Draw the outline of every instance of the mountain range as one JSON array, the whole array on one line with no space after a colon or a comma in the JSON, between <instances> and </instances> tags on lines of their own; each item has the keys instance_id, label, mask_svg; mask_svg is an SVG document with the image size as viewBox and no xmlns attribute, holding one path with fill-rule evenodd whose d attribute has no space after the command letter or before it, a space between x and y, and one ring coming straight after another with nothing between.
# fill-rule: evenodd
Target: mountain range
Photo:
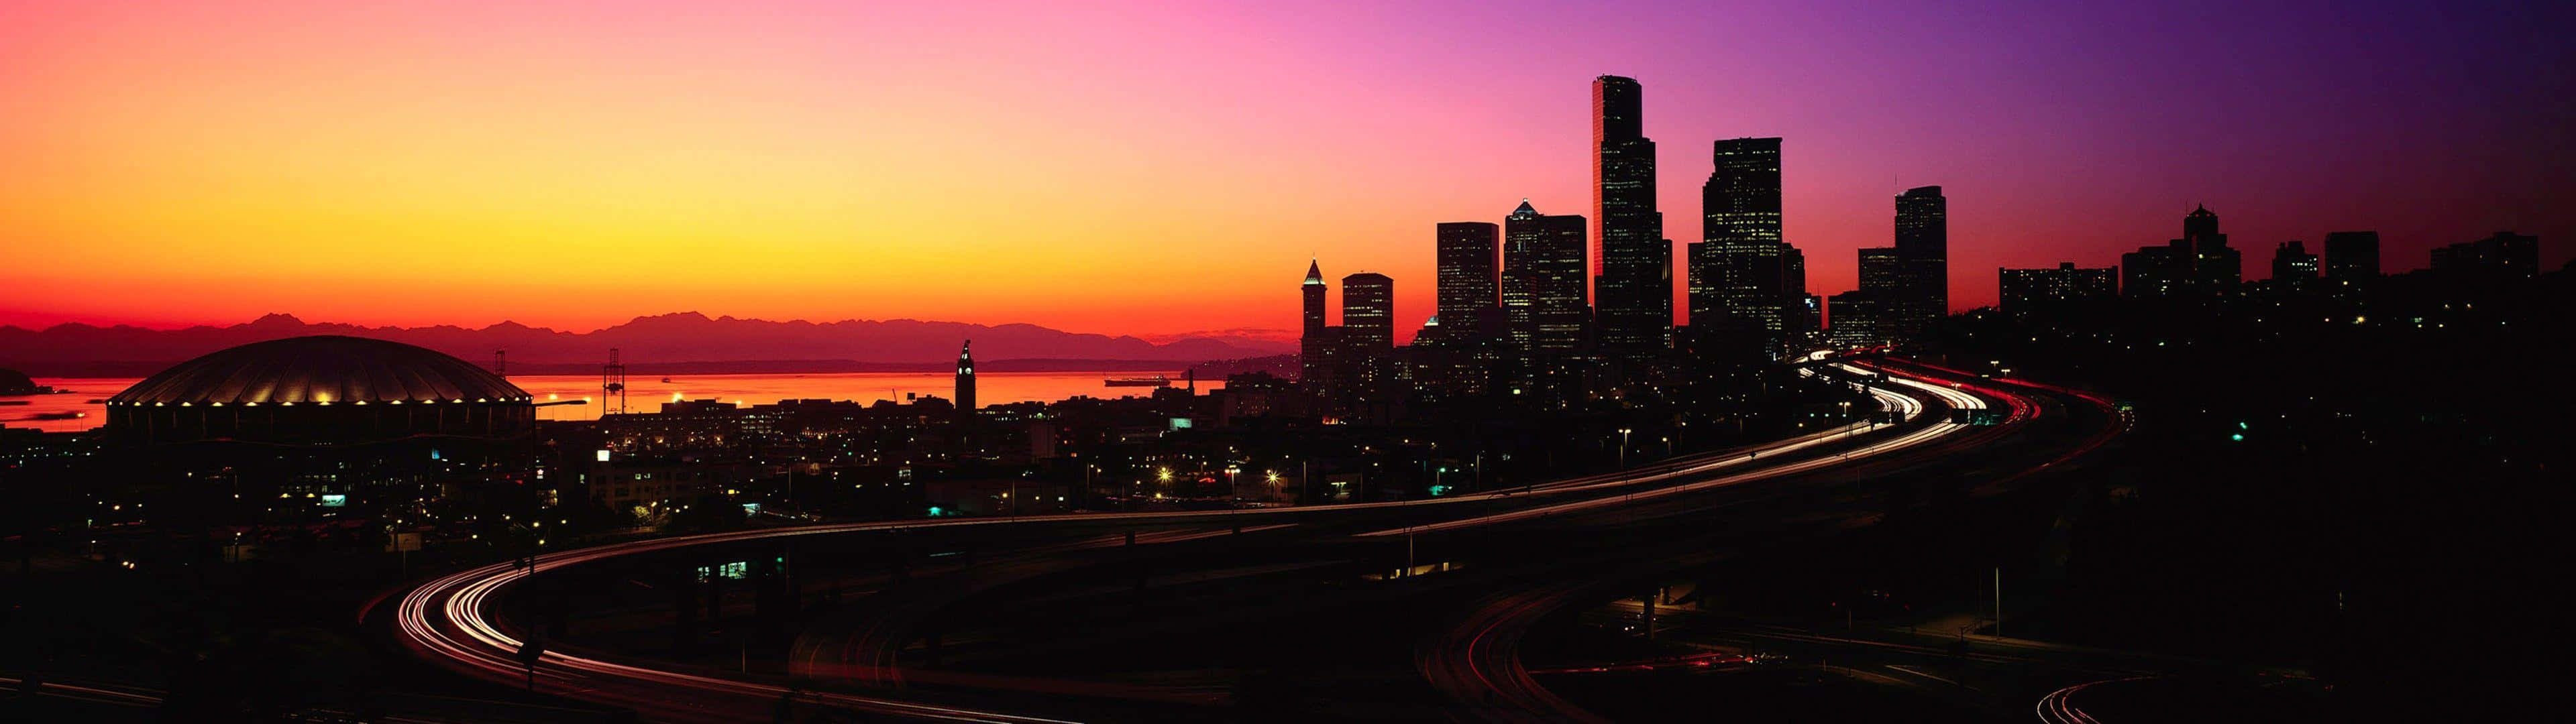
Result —
<instances>
[{"instance_id":1,"label":"mountain range","mask_svg":"<svg viewBox=\"0 0 2576 724\"><path fill-rule=\"evenodd\" d=\"M1294 343L1248 334L1173 338L1158 343L1136 337L1074 333L1026 324L987 325L917 320L770 321L682 312L642 317L590 332L567 332L506 321L478 329L455 326L399 327L306 322L288 314L270 314L244 324L160 330L121 325L109 327L69 323L38 330L0 325L0 366L39 376L140 376L182 360L236 345L286 337L329 334L378 338L421 346L484 364L506 351L512 373L594 372L614 347L636 371L709 373L730 371L805 372L940 369L955 359L960 344L970 339L981 369L1131 369L1273 355L1294 350ZM1027 363L990 365L1016 359Z\"/></svg>"}]
</instances>

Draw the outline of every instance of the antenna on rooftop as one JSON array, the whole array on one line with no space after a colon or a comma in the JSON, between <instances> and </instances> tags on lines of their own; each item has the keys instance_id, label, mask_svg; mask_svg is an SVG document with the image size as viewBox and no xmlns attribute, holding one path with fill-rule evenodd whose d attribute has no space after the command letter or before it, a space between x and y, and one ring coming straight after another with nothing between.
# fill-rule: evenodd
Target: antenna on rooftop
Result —
<instances>
[{"instance_id":1,"label":"antenna on rooftop","mask_svg":"<svg viewBox=\"0 0 2576 724\"><path fill-rule=\"evenodd\" d=\"M602 366L601 389L603 416L627 413L626 376L626 369L620 360L620 349L611 348L607 364Z\"/></svg>"}]
</instances>

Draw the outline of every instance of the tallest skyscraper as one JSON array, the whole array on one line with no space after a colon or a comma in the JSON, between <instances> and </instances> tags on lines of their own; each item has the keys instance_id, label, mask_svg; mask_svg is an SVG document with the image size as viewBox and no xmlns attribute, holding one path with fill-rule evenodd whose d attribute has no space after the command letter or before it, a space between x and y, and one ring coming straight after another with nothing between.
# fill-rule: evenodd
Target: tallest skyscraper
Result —
<instances>
[{"instance_id":1,"label":"tallest skyscraper","mask_svg":"<svg viewBox=\"0 0 2576 724\"><path fill-rule=\"evenodd\" d=\"M1641 134L1641 87L1635 79L1604 75L1594 80L1592 101L1595 161L1594 301L1600 338L1607 351L1623 357L1640 357L1667 346L1672 317L1671 243L1662 236L1662 218L1656 207L1655 143Z\"/></svg>"}]
</instances>

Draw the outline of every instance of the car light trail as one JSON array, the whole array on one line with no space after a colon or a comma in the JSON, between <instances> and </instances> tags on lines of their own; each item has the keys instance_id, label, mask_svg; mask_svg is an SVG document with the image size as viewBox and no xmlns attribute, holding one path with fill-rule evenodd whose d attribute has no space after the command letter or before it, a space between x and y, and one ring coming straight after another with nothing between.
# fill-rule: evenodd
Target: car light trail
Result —
<instances>
[{"instance_id":1,"label":"car light trail","mask_svg":"<svg viewBox=\"0 0 2576 724\"><path fill-rule=\"evenodd\" d=\"M2073 705L2072 700L2073 695L2096 685L2141 680L2149 677L2135 677L2091 682L2070 686L2054 691L2042 698L2035 706L2035 712L2040 720L2049 724L2099 724L2098 720Z\"/></svg>"},{"instance_id":2,"label":"car light trail","mask_svg":"<svg viewBox=\"0 0 2576 724\"><path fill-rule=\"evenodd\" d=\"M1599 584L1576 578L1505 592L1479 604L1441 640L1416 654L1417 670L1436 687L1483 718L1504 721L1601 721L1600 717L1571 704L1539 685L1519 660L1518 643L1523 630ZM2035 400L2009 391L1964 383L1954 385L1910 379L1891 379L1896 386L1930 396L1962 409L1983 409L1985 404L1962 389L1979 390L2008 406L2007 425L2037 419L2042 408ZM1719 486L1840 462L1837 456L1640 493L1643 498L1689 489ZM2011 476L2007 480L2054 465L2096 447L2125 428L2124 420L2098 395L2069 393L2113 415L2104 431L2077 444L2074 451ZM2069 697L2089 684L2052 693L2037 707L2042 720L2051 724L2079 722L2094 724L2095 720L2070 704ZM1959 432L1960 423L1938 423L1852 452L1856 455L1882 453ZM1686 570L1705 563L1712 554L1701 551L1676 554L1655 564L1665 569ZM1512 519L1513 513L1409 529L1415 531ZM1620 503L1618 496L1553 506L1559 510ZM1849 642L1935 653L1932 649L1849 639ZM1764 633L1755 635L1808 640L1843 640L1783 633ZM1968 654L1971 659L1990 660L1991 654ZM1835 365L1848 372L1867 372L1845 365ZM1380 531L1380 536L1407 531Z\"/></svg>"},{"instance_id":3,"label":"car light trail","mask_svg":"<svg viewBox=\"0 0 2576 724\"><path fill-rule=\"evenodd\" d=\"M1762 453L1779 454L1827 444L1851 433L1876 428L1880 423L1863 421L1734 453L1684 457L1688 464L1651 474L1613 473L1581 477L1498 492L1420 500L1353 503L1215 513L1187 511L1036 515L1015 518L855 523L704 534L606 545L542 555L534 558L537 570L684 547L796 536L941 527L1075 521L1146 521L1240 516L1273 516L1488 501L1527 494L1566 494L1645 484L1704 474L1757 461ZM467 673L498 681L517 682L530 671L515 659L522 643L483 616L488 602L506 587L533 574L508 562L453 573L405 593L396 609L396 626L413 647ZM530 679L557 689L574 689L576 698L617 698L601 686L620 685L654 689L672 687L766 702L792 693L788 686L659 670L546 651L540 656ZM1641 491L1629 497L1656 497L1807 471L1921 444L1966 426L1937 421L1926 428L1852 450L1849 455L1817 459L1678 486ZM911 718L1020 724L1070 724L1061 720L826 692L798 691L800 695L825 704ZM1365 534L1380 535L1481 525L1619 503L1620 497L1603 497L1441 523ZM1893 382L1940 399L1957 409L1981 409L1984 405L1973 394L1893 375ZM1925 406L1907 395L1873 386L1868 392L1905 420L1918 419ZM1215 534L1158 536L1161 541L1191 540ZM1855 375L1870 372L1844 363L1836 366ZM713 712L667 711L674 716ZM1109 544L1095 539L1076 546Z\"/></svg>"},{"instance_id":4,"label":"car light trail","mask_svg":"<svg viewBox=\"0 0 2576 724\"><path fill-rule=\"evenodd\" d=\"M1895 438L1852 449L1845 455L1825 457L1684 484L1638 491L1626 496L1585 499L1482 516L1368 532L1361 536L1391 536L1450 530L1543 517L1575 511L1622 505L1641 499L1650 499L1801 473L1919 445L1970 427L1962 423L1938 422ZM1973 395L1950 388L1900 377L1892 381L1941 399L1955 409L1984 409L1984 403ZM1692 476L1756 460L1751 456L1700 464L1660 473L1636 476L1628 485L1639 485ZM1921 404L1900 394L1871 387L1870 393L1899 411L1910 421L1921 414ZM1832 435L1804 437L1763 452L1788 452L1834 441ZM1862 374L1862 369L1841 364L1842 369Z\"/></svg>"}]
</instances>

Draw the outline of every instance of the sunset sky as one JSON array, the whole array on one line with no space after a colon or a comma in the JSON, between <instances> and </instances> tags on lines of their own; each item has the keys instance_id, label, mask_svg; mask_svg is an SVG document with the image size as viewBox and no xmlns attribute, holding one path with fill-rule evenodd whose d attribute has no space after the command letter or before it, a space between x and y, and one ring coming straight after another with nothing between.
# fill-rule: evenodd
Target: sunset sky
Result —
<instances>
[{"instance_id":1,"label":"sunset sky","mask_svg":"<svg viewBox=\"0 0 2576 724\"><path fill-rule=\"evenodd\" d=\"M2224 3L2158 9L2122 2L1834 5L1822 3L1182 3L1117 5L902 2L13 2L0 5L0 325L237 323L270 311L360 324L525 324L584 330L671 310L775 319L920 318L1137 334L1296 326L1297 283L1313 255L1331 278L1366 269L1395 276L1403 335L1431 312L1434 223L1500 219L1526 196L1542 212L1590 215L1588 82L1604 72L1637 77L1645 88L1645 131L1660 144L1661 208L1674 241L1694 241L1712 139L1785 136L1786 238L1806 252L1814 292L1852 288L1855 248L1889 243L1894 193L1936 183L1950 196L1953 307L1992 304L1996 266L2113 265L2119 252L2172 237L2195 202L2219 213L2252 278L2265 275L2274 244L2344 229L2381 230L2390 269L2422 267L2427 249L2508 229L2538 235L2551 269L2576 246L2576 55L2567 3L2461 9L2439 3Z\"/></svg>"}]
</instances>

